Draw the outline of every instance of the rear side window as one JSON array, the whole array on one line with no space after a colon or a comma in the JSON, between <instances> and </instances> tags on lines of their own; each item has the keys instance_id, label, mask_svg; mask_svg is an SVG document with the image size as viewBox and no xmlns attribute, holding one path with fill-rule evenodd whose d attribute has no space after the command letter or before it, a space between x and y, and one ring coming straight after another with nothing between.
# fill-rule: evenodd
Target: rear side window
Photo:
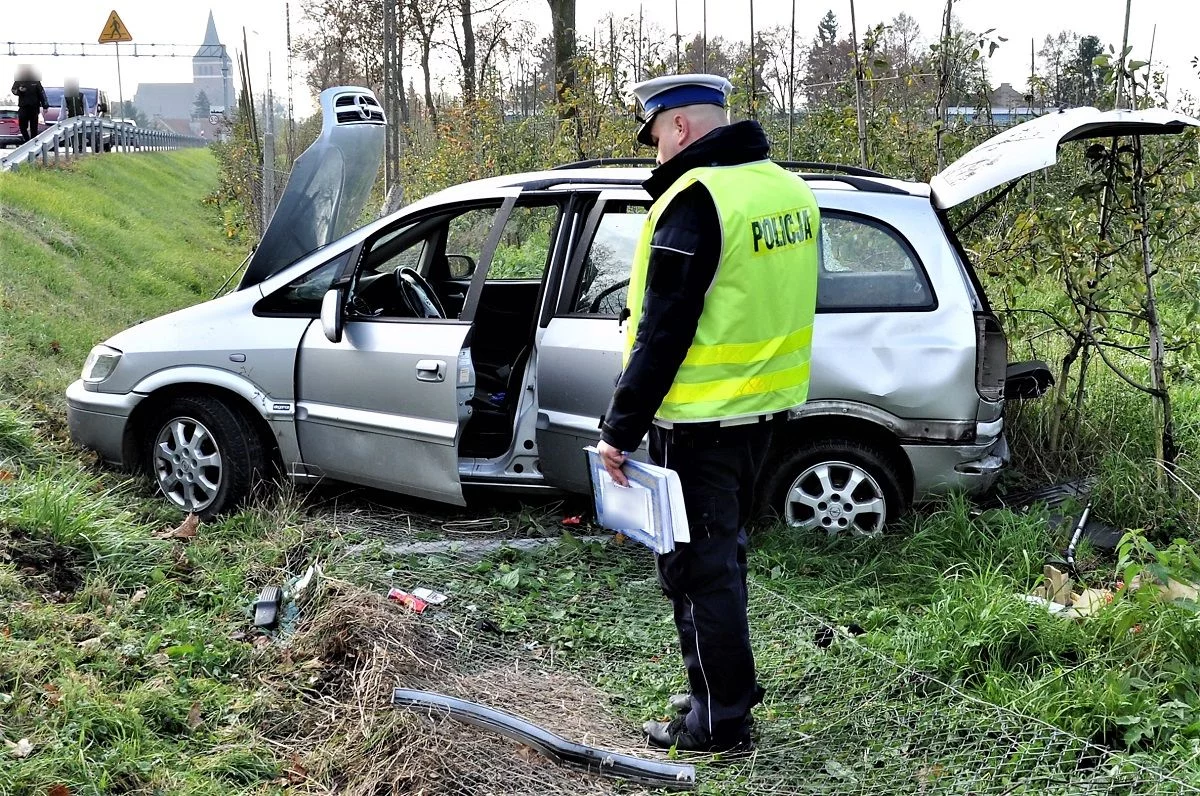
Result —
<instances>
[{"instance_id":1,"label":"rear side window","mask_svg":"<svg viewBox=\"0 0 1200 796\"><path fill-rule=\"evenodd\" d=\"M647 209L639 205L614 204L605 208L584 263L572 308L572 313L618 316L626 304L631 268L635 249L645 225Z\"/></svg>"},{"instance_id":2,"label":"rear side window","mask_svg":"<svg viewBox=\"0 0 1200 796\"><path fill-rule=\"evenodd\" d=\"M925 310L936 308L936 301L924 271L911 247L897 232L873 219L834 211L822 211L821 236L821 266L819 270L817 311Z\"/></svg>"}]
</instances>

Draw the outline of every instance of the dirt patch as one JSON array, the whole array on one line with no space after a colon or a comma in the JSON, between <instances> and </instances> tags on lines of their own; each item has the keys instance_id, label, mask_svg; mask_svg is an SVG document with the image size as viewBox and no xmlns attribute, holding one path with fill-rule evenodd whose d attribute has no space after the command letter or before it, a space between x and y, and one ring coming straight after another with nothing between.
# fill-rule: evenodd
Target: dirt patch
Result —
<instances>
[{"instance_id":1,"label":"dirt patch","mask_svg":"<svg viewBox=\"0 0 1200 796\"><path fill-rule=\"evenodd\" d=\"M10 563L27 585L44 593L70 595L74 594L83 583L82 569L84 562L80 553L73 548L57 544L48 540L30 537L22 532L0 528L0 562Z\"/></svg>"},{"instance_id":2,"label":"dirt patch","mask_svg":"<svg viewBox=\"0 0 1200 796\"><path fill-rule=\"evenodd\" d=\"M438 622L432 617L415 615L366 590L340 585L303 619L268 679L281 700L262 728L287 761L285 775L298 794L335 792L349 796L385 794L603 794L636 792L628 786L562 768L522 745L444 717L395 708L389 703L393 687L427 690L509 709L571 740L611 748L631 749L639 745L639 735L607 710L605 696L575 676L546 670L528 650L500 647L484 634L472 634L469 623Z\"/></svg>"}]
</instances>

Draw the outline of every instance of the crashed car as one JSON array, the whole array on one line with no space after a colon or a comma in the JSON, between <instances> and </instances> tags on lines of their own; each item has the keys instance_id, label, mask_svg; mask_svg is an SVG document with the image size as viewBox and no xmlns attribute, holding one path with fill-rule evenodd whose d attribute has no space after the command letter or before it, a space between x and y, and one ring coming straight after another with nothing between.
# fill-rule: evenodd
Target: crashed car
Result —
<instances>
[{"instance_id":1,"label":"crashed car","mask_svg":"<svg viewBox=\"0 0 1200 796\"><path fill-rule=\"evenodd\" d=\"M322 92L323 133L297 163L278 208L235 292L140 324L96 346L66 396L73 440L119 465L146 470L174 506L207 517L237 506L274 467L301 484L329 478L459 505L473 489L590 492L585 446L594 443L620 369L624 307L633 252L650 200L640 185L650 173L644 164L577 163L546 171L495 177L448 188L352 232L378 171L386 121L374 96L365 89L342 87ZM954 490L981 492L991 486L1009 459L1003 428L1006 383L1028 398L1050 383L1044 367L1020 363L1010 381L1005 336L947 219L947 209L1054 161L1058 144L1085 129L1102 136L1134 126L1142 132L1179 129L1183 116L1076 109L1014 127L958 161L927 185L842 166L797 165L821 204L821 254L810 395L776 436L761 480L760 505L796 528L873 535L913 503Z\"/></svg>"}]
</instances>

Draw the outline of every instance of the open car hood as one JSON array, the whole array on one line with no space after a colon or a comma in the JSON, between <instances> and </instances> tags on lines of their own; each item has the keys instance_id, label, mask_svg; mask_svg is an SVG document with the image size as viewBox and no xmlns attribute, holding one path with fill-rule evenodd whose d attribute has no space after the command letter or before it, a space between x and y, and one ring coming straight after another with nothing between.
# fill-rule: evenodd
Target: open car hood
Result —
<instances>
[{"instance_id":1,"label":"open car hood","mask_svg":"<svg viewBox=\"0 0 1200 796\"><path fill-rule=\"evenodd\" d=\"M1199 120L1163 109L1101 111L1090 106L1051 112L1015 126L975 147L930 180L933 204L940 209L948 209L1005 183L1056 163L1059 144L1081 139L1133 135L1177 134L1190 126L1200 126Z\"/></svg>"},{"instance_id":2,"label":"open car hood","mask_svg":"<svg viewBox=\"0 0 1200 796\"><path fill-rule=\"evenodd\" d=\"M257 248L254 252L239 285L239 289L258 284L306 254L344 235L356 227L377 175L384 148L386 120L382 109L370 89L355 87L332 87L321 92L322 129L314 143L297 158L285 189Z\"/></svg>"}]
</instances>

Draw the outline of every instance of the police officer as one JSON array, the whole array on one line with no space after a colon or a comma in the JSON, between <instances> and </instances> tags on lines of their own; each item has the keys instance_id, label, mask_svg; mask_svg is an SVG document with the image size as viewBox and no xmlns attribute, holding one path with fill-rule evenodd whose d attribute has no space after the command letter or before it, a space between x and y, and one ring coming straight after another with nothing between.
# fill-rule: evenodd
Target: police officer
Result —
<instances>
[{"instance_id":1,"label":"police officer","mask_svg":"<svg viewBox=\"0 0 1200 796\"><path fill-rule=\"evenodd\" d=\"M757 121L729 124L725 105L732 86L723 76L693 74L655 78L629 88L643 110L638 142L657 148L659 165L643 185L654 200L635 253L628 295L625 366L602 424L601 457L614 481L626 483L620 466L649 430L650 459L679 472L692 538L657 560L660 585L672 604L691 693L671 698L678 715L670 722L650 721L643 728L653 745L696 751L719 751L750 747L750 711L765 693L756 681L746 610L746 532L755 486L775 421L806 400L816 287L818 207L805 182L768 160L769 144Z\"/></svg>"},{"instance_id":2,"label":"police officer","mask_svg":"<svg viewBox=\"0 0 1200 796\"><path fill-rule=\"evenodd\" d=\"M48 99L40 78L30 65L21 65L18 69L10 91L18 100L18 119L21 136L26 142L38 134L38 106L44 111L49 109Z\"/></svg>"}]
</instances>

